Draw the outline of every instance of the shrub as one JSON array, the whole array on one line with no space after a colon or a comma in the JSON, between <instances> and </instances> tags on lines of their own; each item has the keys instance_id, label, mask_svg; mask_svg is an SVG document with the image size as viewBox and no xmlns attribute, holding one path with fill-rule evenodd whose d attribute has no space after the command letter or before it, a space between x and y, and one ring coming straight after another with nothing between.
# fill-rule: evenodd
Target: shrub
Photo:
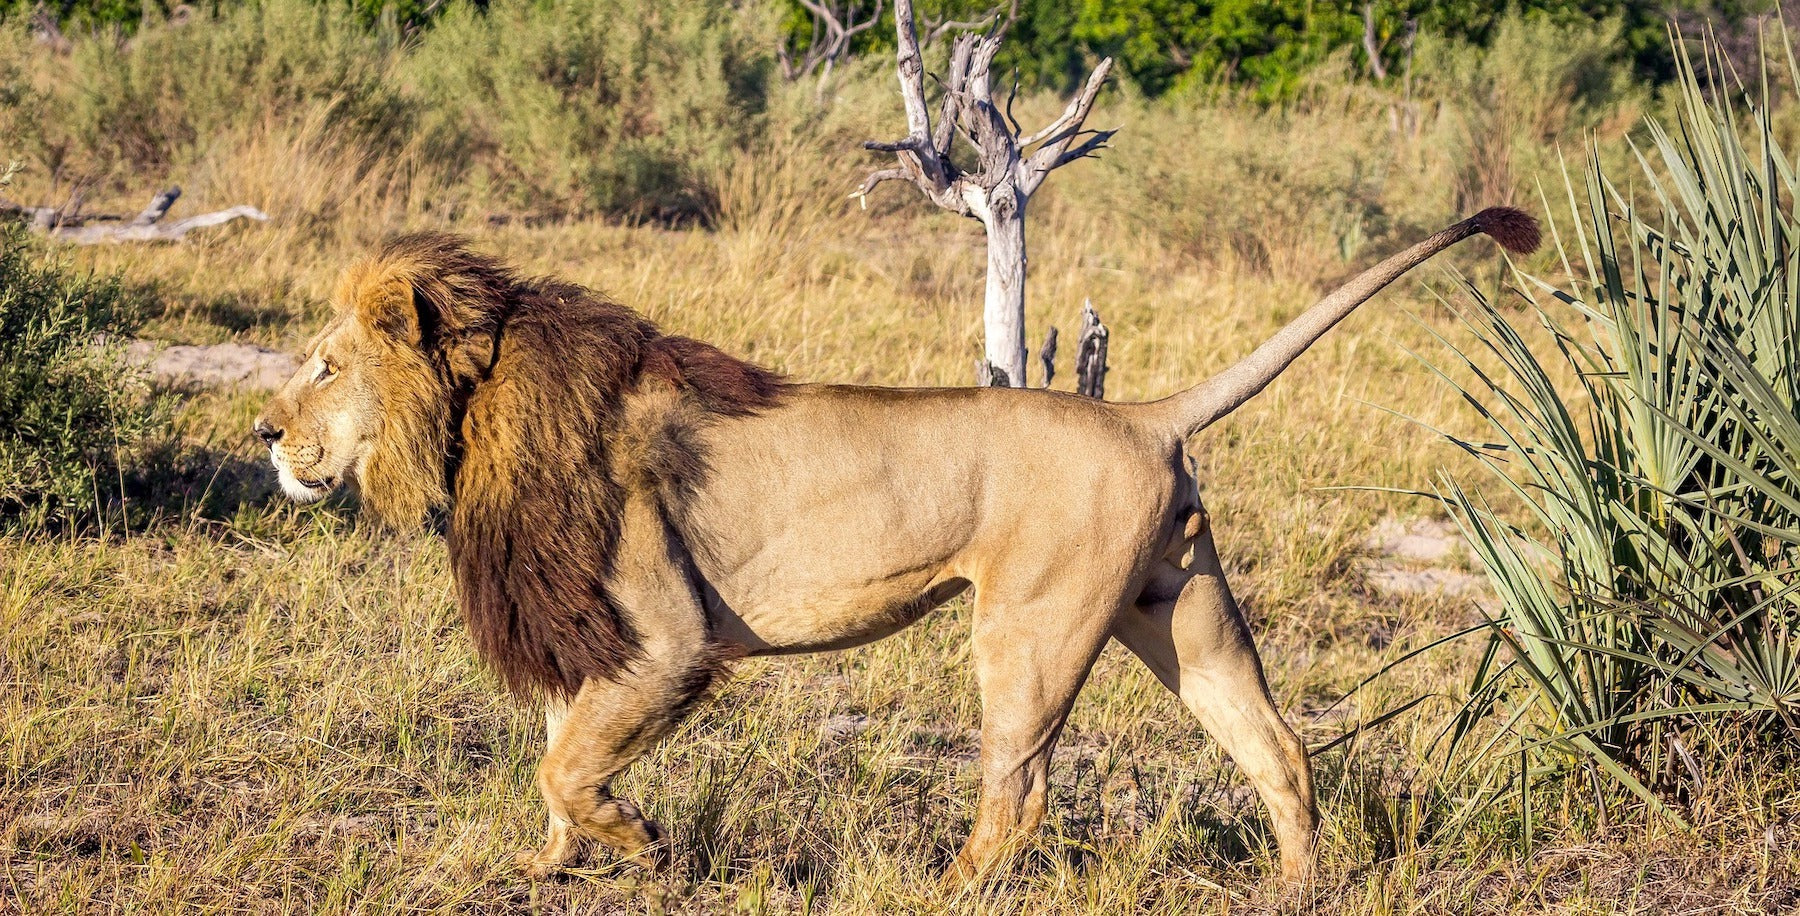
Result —
<instances>
[{"instance_id":1,"label":"shrub","mask_svg":"<svg viewBox=\"0 0 1800 916\"><path fill-rule=\"evenodd\" d=\"M1792 741L1800 718L1800 446L1800 285L1793 273L1800 222L1792 207L1799 182L1761 104L1740 108L1705 96L1691 67L1683 60L1673 131L1650 122L1651 143L1631 180L1646 189L1633 200L1591 159L1581 191L1568 180L1569 222L1556 235L1568 279L1560 285L1520 274L1517 281L1550 345L1543 346L1472 288L1474 349L1453 349L1463 393L1492 431L1493 442L1454 441L1476 459L1524 515L1499 510L1474 485L1446 478L1440 491L1496 588L1503 610L1490 624L1488 652L1453 736L1462 743L1482 719L1496 718L1506 726L1482 748L1533 772L1589 768L1663 811L1688 774L1739 755L1763 740Z\"/></svg>"},{"instance_id":2,"label":"shrub","mask_svg":"<svg viewBox=\"0 0 1800 916\"><path fill-rule=\"evenodd\" d=\"M117 489L108 485L121 457L159 428L165 415L161 404L151 396L142 372L124 358L124 338L136 327L137 317L114 280L73 273L62 263L48 260L33 247L22 225L0 223L0 530L82 518L98 504L97 493Z\"/></svg>"},{"instance_id":3,"label":"shrub","mask_svg":"<svg viewBox=\"0 0 1800 916\"><path fill-rule=\"evenodd\" d=\"M497 2L485 11L466 4L449 11L406 60L405 71L424 103L422 141L434 160L467 164L474 178L519 205L554 211L593 211L634 218L676 221L708 215L715 201L712 178L758 131L773 72L774 20L767 9L750 4L667 4L645 0Z\"/></svg>"},{"instance_id":4,"label":"shrub","mask_svg":"<svg viewBox=\"0 0 1800 916\"><path fill-rule=\"evenodd\" d=\"M1511 11L1496 21L1490 43L1484 48L1427 34L1421 38L1415 70L1420 95L1448 101L1432 124L1435 145L1447 151L1455 165L1447 178L1457 194L1456 209L1469 212L1489 205L1515 203L1515 196L1531 186L1524 179L1556 171L1559 140L1596 131L1615 135L1636 118L1646 94L1618 53L1622 45L1621 22L1615 19L1578 24L1560 24L1547 15L1522 16Z\"/></svg>"},{"instance_id":5,"label":"shrub","mask_svg":"<svg viewBox=\"0 0 1800 916\"><path fill-rule=\"evenodd\" d=\"M383 33L370 34L340 5L294 0L263 0L229 8L215 19L144 29L127 45L103 41L78 42L69 60L69 86L59 89L58 112L38 126L94 158L82 170L91 174L118 168L157 175L229 129L244 129L270 119L294 119L313 108L328 110L332 126L380 151L399 147L410 125L410 107L391 77L393 39Z\"/></svg>"},{"instance_id":6,"label":"shrub","mask_svg":"<svg viewBox=\"0 0 1800 916\"><path fill-rule=\"evenodd\" d=\"M1107 156L1082 173L1079 185L1057 191L1072 198L1091 198L1095 209L1119 214L1139 231L1167 240L1198 257L1230 260L1279 277L1321 277L1346 268L1370 241L1386 244L1395 219L1385 200L1397 158L1381 106L1367 102L1340 80L1321 92L1319 101L1271 110L1247 100L1222 98L1204 107L1180 99L1128 100L1117 108L1130 112L1123 117L1109 110L1099 117L1137 125L1116 135ZM1431 221L1442 220L1443 203L1419 200Z\"/></svg>"}]
</instances>

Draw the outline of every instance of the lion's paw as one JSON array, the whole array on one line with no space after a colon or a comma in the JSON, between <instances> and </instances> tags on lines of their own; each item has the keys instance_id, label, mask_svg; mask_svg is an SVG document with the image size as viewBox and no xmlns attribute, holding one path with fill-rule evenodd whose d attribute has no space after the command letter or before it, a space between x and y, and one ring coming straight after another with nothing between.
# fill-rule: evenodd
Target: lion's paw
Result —
<instances>
[{"instance_id":1,"label":"lion's paw","mask_svg":"<svg viewBox=\"0 0 1800 916\"><path fill-rule=\"evenodd\" d=\"M543 858L541 850L525 849L516 853L513 858L515 866L527 877L533 880L545 880L560 874L568 863L561 860Z\"/></svg>"}]
</instances>

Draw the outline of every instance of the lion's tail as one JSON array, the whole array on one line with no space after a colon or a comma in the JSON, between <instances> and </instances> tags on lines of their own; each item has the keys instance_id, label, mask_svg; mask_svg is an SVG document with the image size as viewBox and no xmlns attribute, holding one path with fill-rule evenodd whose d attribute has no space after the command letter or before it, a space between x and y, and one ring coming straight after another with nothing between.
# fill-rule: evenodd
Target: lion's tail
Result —
<instances>
[{"instance_id":1,"label":"lion's tail","mask_svg":"<svg viewBox=\"0 0 1800 916\"><path fill-rule=\"evenodd\" d=\"M1368 269L1322 299L1235 365L1195 386L1156 403L1166 409L1183 436L1193 435L1244 404L1269 384L1320 337L1372 296L1415 266L1470 236L1485 233L1510 252L1525 254L1536 249L1541 239L1537 220L1522 211L1506 207L1493 207L1455 224Z\"/></svg>"}]
</instances>

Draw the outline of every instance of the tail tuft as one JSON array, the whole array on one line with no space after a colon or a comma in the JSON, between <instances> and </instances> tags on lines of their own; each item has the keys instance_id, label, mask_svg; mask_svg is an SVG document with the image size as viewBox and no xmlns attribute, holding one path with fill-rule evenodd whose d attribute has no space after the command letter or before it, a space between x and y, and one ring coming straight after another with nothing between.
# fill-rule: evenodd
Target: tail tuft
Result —
<instances>
[{"instance_id":1,"label":"tail tuft","mask_svg":"<svg viewBox=\"0 0 1800 916\"><path fill-rule=\"evenodd\" d=\"M1509 207L1490 207L1479 212L1473 219L1477 229L1492 238L1504 249L1515 254L1528 254L1538 249L1541 239L1541 233L1537 220L1523 211Z\"/></svg>"}]
</instances>

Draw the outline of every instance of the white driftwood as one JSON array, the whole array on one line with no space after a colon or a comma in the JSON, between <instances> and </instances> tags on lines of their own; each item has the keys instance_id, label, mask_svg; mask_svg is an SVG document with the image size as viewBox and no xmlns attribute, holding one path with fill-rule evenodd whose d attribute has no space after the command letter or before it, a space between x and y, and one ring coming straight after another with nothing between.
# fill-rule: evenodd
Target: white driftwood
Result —
<instances>
[{"instance_id":1,"label":"white driftwood","mask_svg":"<svg viewBox=\"0 0 1800 916\"><path fill-rule=\"evenodd\" d=\"M129 220L107 215L83 216L77 213L66 214L54 208L21 206L0 202L0 213L13 212L24 214L32 229L55 239L83 245L128 242L181 242L190 231L221 225L240 218L264 221L269 219L267 214L254 207L242 205L165 223L163 218L181 194L180 188L172 186L156 195L145 209Z\"/></svg>"},{"instance_id":2,"label":"white driftwood","mask_svg":"<svg viewBox=\"0 0 1800 916\"><path fill-rule=\"evenodd\" d=\"M999 34L960 34L953 46L937 122L933 123L925 97L925 73L910 0L897 0L895 7L898 76L909 134L896 142L865 142L866 149L896 153L899 165L872 173L852 196L863 198L885 180L909 181L938 206L980 221L987 233L988 251L984 318L985 360L976 373L978 384L1026 385L1027 349L1025 341L1024 314L1027 261L1025 229L1026 203L1052 170L1100 150L1116 130L1086 130L1083 124L1113 64L1110 58L1101 61L1059 118L1028 136L993 100L989 67L1001 44ZM951 160L952 142L958 133L977 151L975 166L966 170Z\"/></svg>"}]
</instances>

